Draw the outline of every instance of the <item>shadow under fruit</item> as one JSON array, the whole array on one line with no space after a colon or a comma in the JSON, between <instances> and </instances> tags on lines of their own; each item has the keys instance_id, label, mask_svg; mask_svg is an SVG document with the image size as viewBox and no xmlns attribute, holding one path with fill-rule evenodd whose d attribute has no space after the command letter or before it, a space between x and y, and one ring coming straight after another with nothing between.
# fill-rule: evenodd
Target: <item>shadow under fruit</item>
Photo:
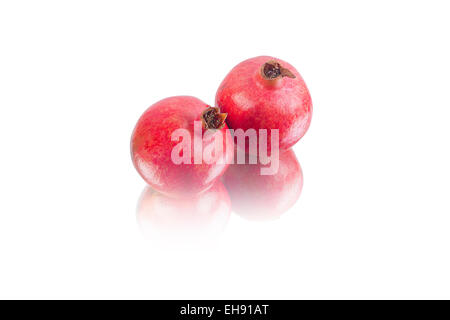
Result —
<instances>
[{"instance_id":1,"label":"shadow under fruit","mask_svg":"<svg viewBox=\"0 0 450 320\"><path fill-rule=\"evenodd\" d=\"M294 152L290 149L280 153L279 164L279 168L276 174L272 175L261 175L260 170L263 165L257 164L238 164L230 165L227 171L223 176L223 180L231 199L232 209L235 213L245 218L252 220L268 220L277 218L293 206L300 196L303 185L303 177L302 170Z\"/></svg>"}]
</instances>

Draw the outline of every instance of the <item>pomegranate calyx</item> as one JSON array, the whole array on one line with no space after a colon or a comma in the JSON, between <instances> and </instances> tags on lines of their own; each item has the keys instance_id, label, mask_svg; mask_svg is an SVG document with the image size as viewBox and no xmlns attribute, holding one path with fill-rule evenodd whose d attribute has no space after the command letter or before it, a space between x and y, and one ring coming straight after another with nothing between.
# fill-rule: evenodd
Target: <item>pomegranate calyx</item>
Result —
<instances>
[{"instance_id":1,"label":"pomegranate calyx","mask_svg":"<svg viewBox=\"0 0 450 320\"><path fill-rule=\"evenodd\" d=\"M221 113L219 107L209 107L203 111L201 117L204 130L205 129L222 129L225 125L225 120L227 116L227 113Z\"/></svg>"},{"instance_id":2,"label":"pomegranate calyx","mask_svg":"<svg viewBox=\"0 0 450 320\"><path fill-rule=\"evenodd\" d=\"M277 62L273 60L270 60L263 65L261 69L261 74L264 79L269 80L274 80L280 77L284 77L295 78L297 77L288 69L283 67Z\"/></svg>"}]
</instances>

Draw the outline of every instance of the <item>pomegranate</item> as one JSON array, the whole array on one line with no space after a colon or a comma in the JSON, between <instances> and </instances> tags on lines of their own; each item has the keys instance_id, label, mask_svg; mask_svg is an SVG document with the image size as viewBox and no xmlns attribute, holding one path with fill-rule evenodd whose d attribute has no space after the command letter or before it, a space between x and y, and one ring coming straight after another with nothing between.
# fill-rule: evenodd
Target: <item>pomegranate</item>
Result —
<instances>
[{"instance_id":1,"label":"pomegranate","mask_svg":"<svg viewBox=\"0 0 450 320\"><path fill-rule=\"evenodd\" d=\"M259 133L259 129L267 129L267 148L271 149L271 129L279 129L279 149L285 150L291 147L303 137L310 125L312 114L312 103L310 95L305 83L298 71L288 63L279 59L267 56L260 56L243 61L232 69L222 82L216 94L216 106L228 114L227 121L230 128L247 130L254 129ZM250 151L247 145L246 152Z\"/></svg>"},{"instance_id":2,"label":"pomegranate","mask_svg":"<svg viewBox=\"0 0 450 320\"><path fill-rule=\"evenodd\" d=\"M136 169L143 178L153 189L167 195L181 197L200 193L208 189L224 172L233 156L233 144L225 122L226 114L221 113L219 109L211 107L195 97L185 96L177 96L164 99L149 107L139 119L132 135L131 142L131 151L132 159ZM205 156L208 151L210 156L206 162Z\"/></svg>"},{"instance_id":3,"label":"pomegranate","mask_svg":"<svg viewBox=\"0 0 450 320\"><path fill-rule=\"evenodd\" d=\"M273 219L278 217L292 207L300 196L303 184L303 174L299 163L292 149L280 152L278 169L276 173L272 175L261 175L261 164L232 164L222 178L231 198L232 210L239 215L250 220L260 220Z\"/></svg>"}]
</instances>

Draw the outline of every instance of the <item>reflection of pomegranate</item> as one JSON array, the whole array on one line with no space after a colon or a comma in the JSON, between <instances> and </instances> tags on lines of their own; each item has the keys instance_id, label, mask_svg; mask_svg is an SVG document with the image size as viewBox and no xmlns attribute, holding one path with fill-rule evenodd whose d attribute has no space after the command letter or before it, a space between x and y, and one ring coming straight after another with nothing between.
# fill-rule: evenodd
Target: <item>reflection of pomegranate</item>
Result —
<instances>
[{"instance_id":1,"label":"reflection of pomegranate","mask_svg":"<svg viewBox=\"0 0 450 320\"><path fill-rule=\"evenodd\" d=\"M226 169L229 162L233 155L233 148L231 139L226 139L226 135L230 135L224 122L226 115L220 113L219 109L210 107L197 98L186 96L178 96L164 99L156 103L146 110L139 120L134 130L131 141L131 151L134 164L138 172L152 188L162 193L173 196L188 196L202 192L211 186L217 178L221 176ZM223 142L222 153L209 162L204 161L203 154L207 150L214 150L216 145L215 137L221 133ZM186 158L188 162L176 164L172 158L172 150L178 150L176 154ZM185 129L176 131L186 134L182 138L178 137L172 141L172 135L176 129ZM211 129L213 134L202 140L204 129ZM187 143L188 149L174 149L183 143ZM194 121L198 121L199 130L194 131ZM196 144L196 140L200 142L200 147Z\"/></svg>"},{"instance_id":2,"label":"reflection of pomegranate","mask_svg":"<svg viewBox=\"0 0 450 320\"><path fill-rule=\"evenodd\" d=\"M229 196L227 191L221 182L217 181L211 188L199 195L188 198L178 199L166 196L153 190L148 187L144 190L138 205L137 216L138 223L143 231L147 235L161 234L176 235L199 236L215 234L223 230L227 223L230 215L231 208Z\"/></svg>"},{"instance_id":3,"label":"reflection of pomegranate","mask_svg":"<svg viewBox=\"0 0 450 320\"><path fill-rule=\"evenodd\" d=\"M301 168L294 152L290 149L279 154L279 168L276 174L272 175L261 175L260 170L262 166L259 164L231 165L223 177L224 183L231 197L232 207L233 211L246 218L254 220L263 220L277 218L293 206L300 196L303 184L303 177Z\"/></svg>"},{"instance_id":4,"label":"reflection of pomegranate","mask_svg":"<svg viewBox=\"0 0 450 320\"><path fill-rule=\"evenodd\" d=\"M222 111L228 113L227 122L232 129L254 129L258 131L258 129L279 129L279 149L284 150L290 148L305 134L309 127L312 115L312 101L306 85L301 76L295 68L282 60L266 56L260 56L242 62L233 68L223 81L216 94L216 106L220 107ZM268 146L270 151L270 133L268 131Z\"/></svg>"}]
</instances>

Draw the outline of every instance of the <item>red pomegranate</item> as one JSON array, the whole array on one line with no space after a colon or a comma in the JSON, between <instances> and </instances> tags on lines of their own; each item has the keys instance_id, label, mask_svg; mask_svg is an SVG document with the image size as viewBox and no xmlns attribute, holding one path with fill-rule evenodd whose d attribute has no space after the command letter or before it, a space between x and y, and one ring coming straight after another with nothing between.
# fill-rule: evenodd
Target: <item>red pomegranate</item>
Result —
<instances>
[{"instance_id":1,"label":"red pomegranate","mask_svg":"<svg viewBox=\"0 0 450 320\"><path fill-rule=\"evenodd\" d=\"M225 122L226 114L222 114L218 108L212 108L197 98L188 96L177 96L164 99L156 103L147 109L138 121L131 138L131 153L133 162L138 172L152 188L167 195L179 197L195 195L207 190L224 172L233 156L233 144ZM206 161L204 157L206 151L211 151L212 158ZM221 152L214 152L216 146L221 146Z\"/></svg>"},{"instance_id":2,"label":"red pomegranate","mask_svg":"<svg viewBox=\"0 0 450 320\"><path fill-rule=\"evenodd\" d=\"M260 56L243 61L232 69L222 82L216 94L216 106L220 107L221 111L228 114L227 121L230 128L247 130L254 129L259 133L259 129L267 129L268 140L267 144L270 151L271 129L279 129L279 149L285 150L291 147L303 137L310 125L312 114L312 103L310 95L305 83L298 71L288 63L279 59L267 56ZM249 151L247 146L246 151Z\"/></svg>"}]
</instances>

